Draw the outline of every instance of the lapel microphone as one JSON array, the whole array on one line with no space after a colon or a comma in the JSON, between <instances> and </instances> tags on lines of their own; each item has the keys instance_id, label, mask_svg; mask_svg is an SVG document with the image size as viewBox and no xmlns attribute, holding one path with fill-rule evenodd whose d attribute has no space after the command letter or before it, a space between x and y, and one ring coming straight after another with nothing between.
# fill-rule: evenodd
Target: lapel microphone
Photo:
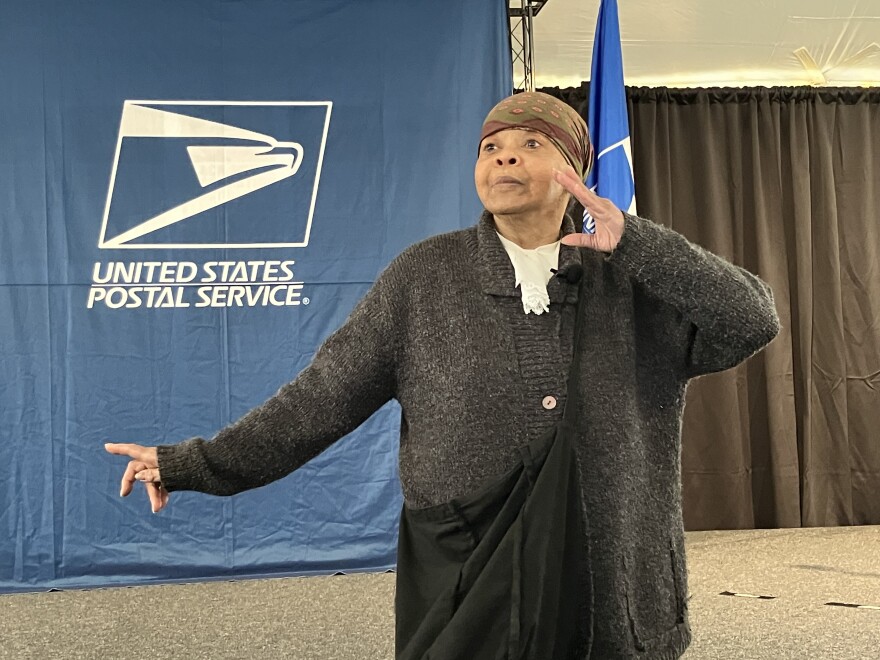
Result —
<instances>
[{"instance_id":1,"label":"lapel microphone","mask_svg":"<svg viewBox=\"0 0 880 660\"><path fill-rule=\"evenodd\" d=\"M559 278L565 281L569 284L577 284L580 280L583 274L583 268L581 264L573 263L561 269L550 269L554 276Z\"/></svg>"}]
</instances>

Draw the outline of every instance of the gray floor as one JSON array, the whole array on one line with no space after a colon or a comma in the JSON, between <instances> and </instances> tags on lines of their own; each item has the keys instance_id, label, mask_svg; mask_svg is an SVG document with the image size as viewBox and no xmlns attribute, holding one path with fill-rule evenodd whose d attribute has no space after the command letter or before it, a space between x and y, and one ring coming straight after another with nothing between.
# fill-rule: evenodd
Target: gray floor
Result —
<instances>
[{"instance_id":1,"label":"gray floor","mask_svg":"<svg viewBox=\"0 0 880 660\"><path fill-rule=\"evenodd\" d=\"M201 658L220 660L239 658L275 658L360 660L392 658L394 575L382 574L209 583L0 596L0 658ZM880 527L688 533L687 543L694 642L685 659L880 659L880 609L832 607L824 604L833 601L880 607ZM778 597L772 600L718 595L724 591Z\"/></svg>"}]
</instances>

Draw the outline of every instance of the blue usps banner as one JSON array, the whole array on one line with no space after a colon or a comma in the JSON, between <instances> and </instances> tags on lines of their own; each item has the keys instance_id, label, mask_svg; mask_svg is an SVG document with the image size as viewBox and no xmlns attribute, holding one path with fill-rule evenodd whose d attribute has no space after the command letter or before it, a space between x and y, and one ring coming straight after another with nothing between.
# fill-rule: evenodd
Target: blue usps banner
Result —
<instances>
[{"instance_id":1,"label":"blue usps banner","mask_svg":"<svg viewBox=\"0 0 880 660\"><path fill-rule=\"evenodd\" d=\"M124 102L117 146L99 244L100 248L223 247L305 247L308 242L332 107L331 102ZM283 135L287 140L277 139L272 135Z\"/></svg>"},{"instance_id":2,"label":"blue usps banner","mask_svg":"<svg viewBox=\"0 0 880 660\"><path fill-rule=\"evenodd\" d=\"M263 0L251 2L152 2L9 0L0 8L0 325L0 591L389 568L394 562L400 495L396 472L399 408L390 403L352 434L285 479L231 499L177 492L161 515L151 515L142 492L125 501L116 496L124 460L104 454L104 441L164 444L212 434L273 394L306 366L323 339L339 326L385 265L405 247L427 236L473 224L480 210L471 179L481 119L510 89L506 4L449 0L440 12L434 0Z\"/></svg>"}]
</instances>

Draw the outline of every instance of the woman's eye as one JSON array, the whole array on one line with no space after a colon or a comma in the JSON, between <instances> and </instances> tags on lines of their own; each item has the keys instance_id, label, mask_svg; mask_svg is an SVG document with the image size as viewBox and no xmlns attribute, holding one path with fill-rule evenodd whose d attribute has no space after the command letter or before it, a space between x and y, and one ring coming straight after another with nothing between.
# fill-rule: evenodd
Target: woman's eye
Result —
<instances>
[{"instance_id":1,"label":"woman's eye","mask_svg":"<svg viewBox=\"0 0 880 660\"><path fill-rule=\"evenodd\" d=\"M526 146L533 148L539 146L540 143L537 140L531 139L526 142Z\"/></svg>"},{"instance_id":2,"label":"woman's eye","mask_svg":"<svg viewBox=\"0 0 880 660\"><path fill-rule=\"evenodd\" d=\"M484 145L483 150L484 151L489 151L494 150L494 146L495 147L494 143L488 143Z\"/></svg>"}]
</instances>

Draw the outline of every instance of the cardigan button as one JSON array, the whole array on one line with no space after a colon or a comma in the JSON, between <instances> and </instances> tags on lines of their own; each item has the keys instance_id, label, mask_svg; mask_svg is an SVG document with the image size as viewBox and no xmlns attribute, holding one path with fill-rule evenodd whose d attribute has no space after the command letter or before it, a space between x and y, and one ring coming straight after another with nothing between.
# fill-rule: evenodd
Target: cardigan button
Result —
<instances>
[{"instance_id":1,"label":"cardigan button","mask_svg":"<svg viewBox=\"0 0 880 660\"><path fill-rule=\"evenodd\" d=\"M555 397L551 396L546 396L542 401L542 405L544 409L548 410L552 410L557 406L557 401Z\"/></svg>"}]
</instances>

